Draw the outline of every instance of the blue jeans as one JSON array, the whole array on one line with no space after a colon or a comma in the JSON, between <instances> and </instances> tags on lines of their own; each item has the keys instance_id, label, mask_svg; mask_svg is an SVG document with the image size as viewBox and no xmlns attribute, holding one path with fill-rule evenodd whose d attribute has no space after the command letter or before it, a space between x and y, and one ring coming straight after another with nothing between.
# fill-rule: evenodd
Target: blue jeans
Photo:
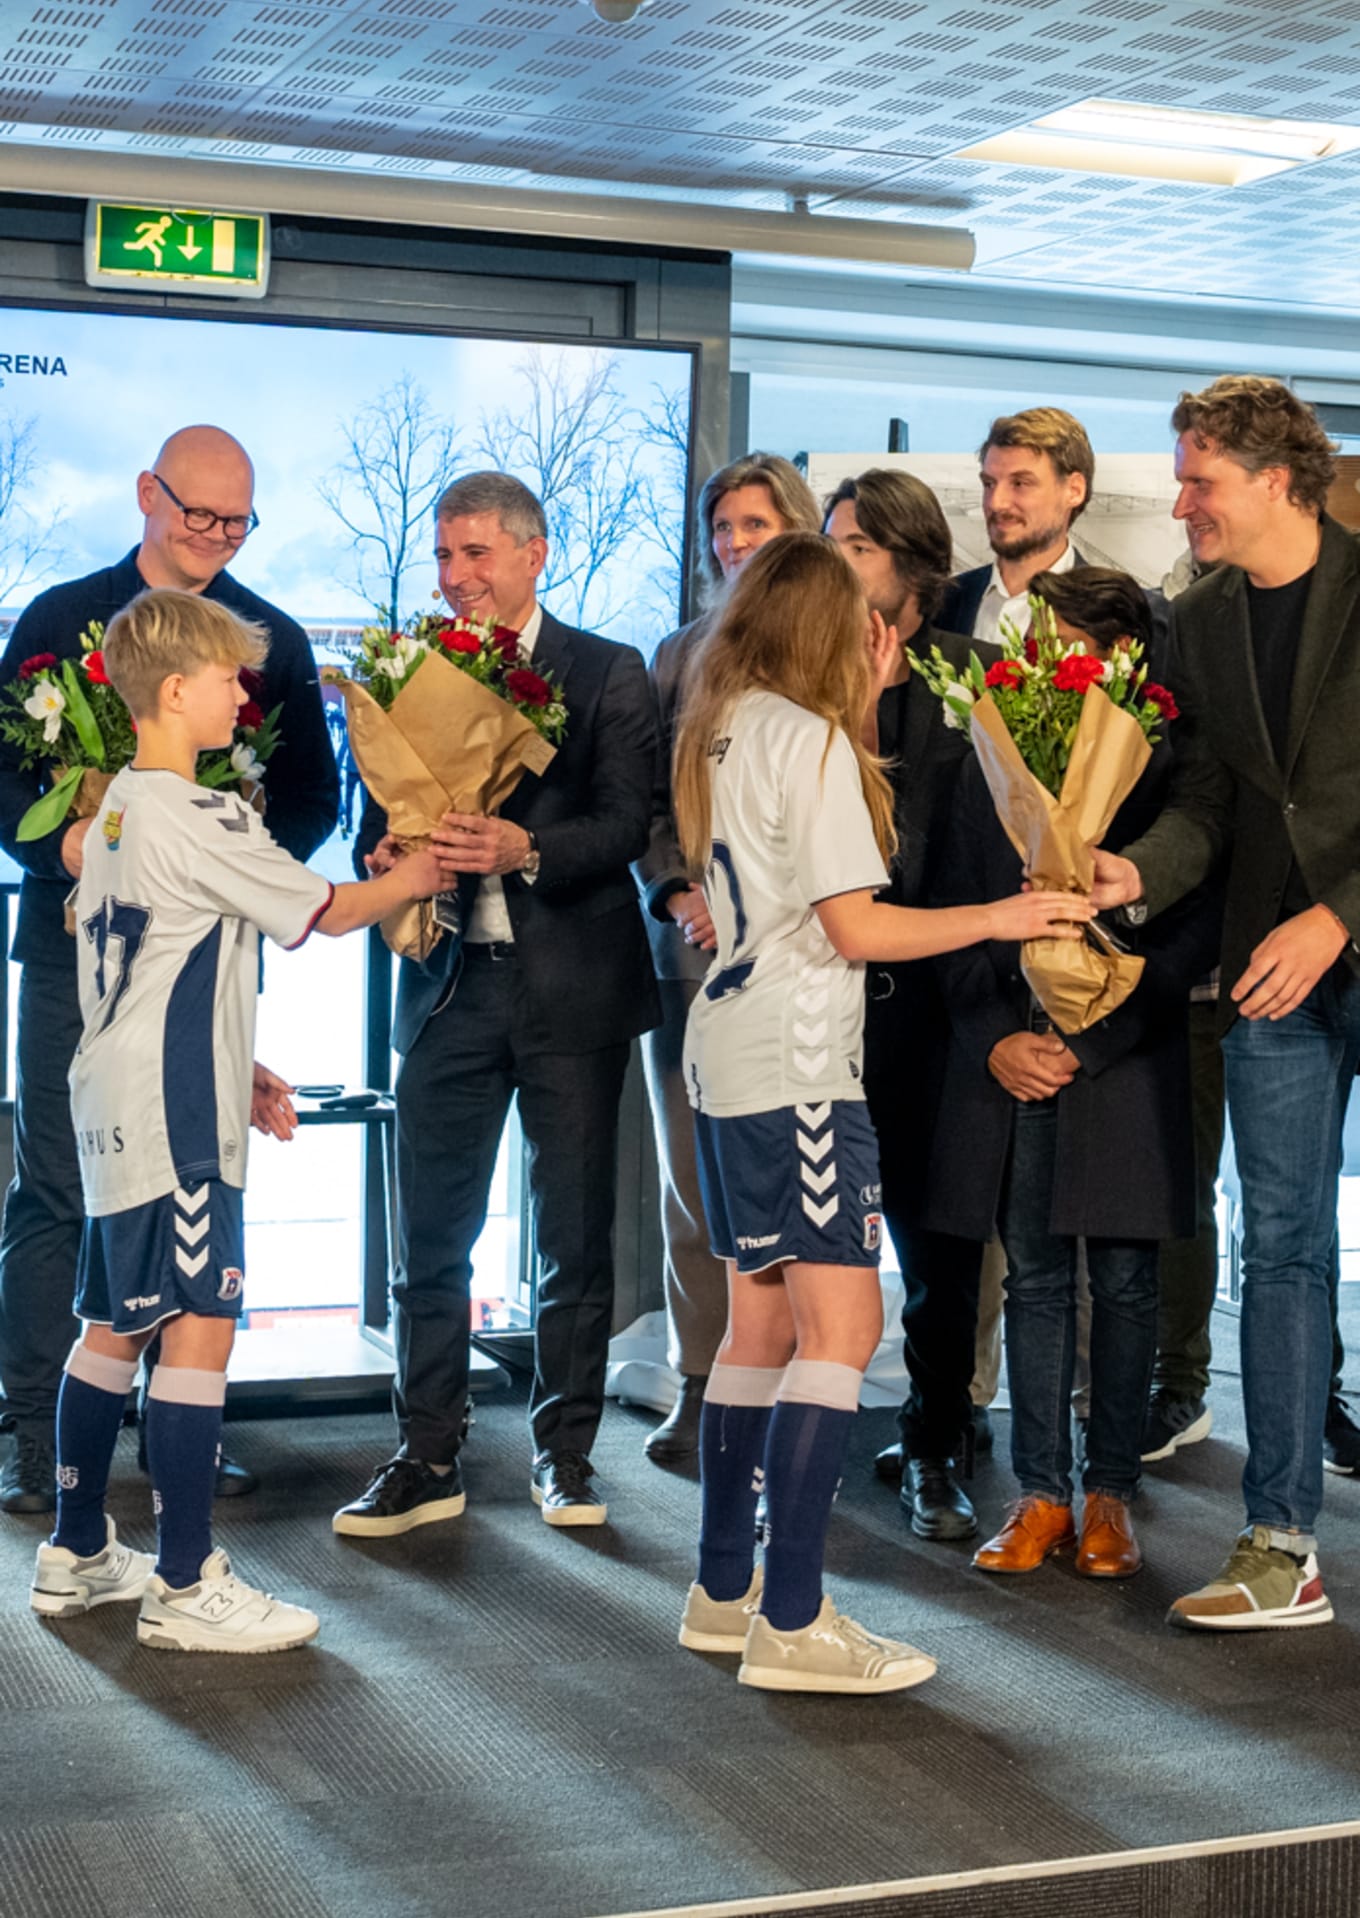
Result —
<instances>
[{"instance_id":1,"label":"blue jeans","mask_svg":"<svg viewBox=\"0 0 1360 1918\"><path fill-rule=\"evenodd\" d=\"M1296 1010L1276 1022L1237 1020L1223 1040L1227 1099L1241 1183L1243 1228L1241 1348L1248 1449L1243 1484L1247 1523L1302 1532L1307 1545L1322 1501L1324 1420L1332 1368L1332 1323L1329 1285L1335 1235L1343 1123L1360 1053L1360 981L1341 963L1330 971Z\"/></svg>"},{"instance_id":2,"label":"blue jeans","mask_svg":"<svg viewBox=\"0 0 1360 1918\"><path fill-rule=\"evenodd\" d=\"M1079 1240L1050 1232L1057 1145L1057 1099L1017 1106L1010 1159L998 1225L1008 1264L1004 1308L1007 1369L1012 1409L1012 1465L1023 1491L1063 1505L1072 1502L1071 1398L1075 1348L1075 1288ZM1083 1483L1085 1491L1106 1491L1128 1501L1138 1487L1144 1414L1156 1351L1159 1252L1156 1241L1118 1241L1090 1238L1085 1241L1092 1300L1090 1353L1091 1405ZM1111 1177L1117 1176L1117 1141L1111 1141Z\"/></svg>"}]
</instances>

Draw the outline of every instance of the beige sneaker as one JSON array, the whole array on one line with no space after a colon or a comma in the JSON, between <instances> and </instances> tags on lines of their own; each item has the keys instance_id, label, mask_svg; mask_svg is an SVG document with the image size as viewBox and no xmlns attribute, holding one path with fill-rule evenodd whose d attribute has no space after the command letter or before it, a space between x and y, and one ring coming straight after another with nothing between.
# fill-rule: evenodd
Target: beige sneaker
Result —
<instances>
[{"instance_id":1,"label":"beige sneaker","mask_svg":"<svg viewBox=\"0 0 1360 1918\"><path fill-rule=\"evenodd\" d=\"M763 1570L758 1564L754 1569L750 1586L744 1597L731 1601L715 1601L696 1581L689 1588L678 1636L680 1645L691 1650L714 1653L743 1653L746 1646L748 1629L757 1612L763 1585Z\"/></svg>"},{"instance_id":2,"label":"beige sneaker","mask_svg":"<svg viewBox=\"0 0 1360 1918\"><path fill-rule=\"evenodd\" d=\"M910 1645L875 1635L835 1610L828 1596L812 1624L794 1632L777 1632L760 1613L750 1623L738 1682L763 1689L854 1694L884 1693L915 1686L936 1674L936 1661Z\"/></svg>"}]
</instances>

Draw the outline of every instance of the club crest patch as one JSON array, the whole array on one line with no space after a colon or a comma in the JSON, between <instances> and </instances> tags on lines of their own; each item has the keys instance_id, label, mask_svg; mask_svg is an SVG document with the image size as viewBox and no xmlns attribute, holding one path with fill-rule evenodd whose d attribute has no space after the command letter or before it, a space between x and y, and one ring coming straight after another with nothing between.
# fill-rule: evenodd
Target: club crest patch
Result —
<instances>
[{"instance_id":1,"label":"club crest patch","mask_svg":"<svg viewBox=\"0 0 1360 1918\"><path fill-rule=\"evenodd\" d=\"M111 850L117 850L121 842L123 820L126 808L106 813L102 823L102 829L104 840Z\"/></svg>"},{"instance_id":2,"label":"club crest patch","mask_svg":"<svg viewBox=\"0 0 1360 1918\"><path fill-rule=\"evenodd\" d=\"M881 1246L882 1236L882 1214L877 1212L869 1212L864 1215L863 1232L863 1247L866 1252L878 1252Z\"/></svg>"},{"instance_id":3,"label":"club crest patch","mask_svg":"<svg viewBox=\"0 0 1360 1918\"><path fill-rule=\"evenodd\" d=\"M235 1267L223 1268L218 1289L218 1298L224 1302L231 1302L241 1297L243 1288L243 1270Z\"/></svg>"}]
</instances>

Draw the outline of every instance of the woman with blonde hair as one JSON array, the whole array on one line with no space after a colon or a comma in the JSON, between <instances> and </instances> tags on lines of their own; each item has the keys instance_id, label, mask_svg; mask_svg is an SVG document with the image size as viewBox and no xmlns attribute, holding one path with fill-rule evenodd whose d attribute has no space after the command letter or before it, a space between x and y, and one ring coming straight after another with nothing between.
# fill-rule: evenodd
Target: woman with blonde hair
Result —
<instances>
[{"instance_id":1,"label":"woman with blonde hair","mask_svg":"<svg viewBox=\"0 0 1360 1918\"><path fill-rule=\"evenodd\" d=\"M688 1594L679 1640L693 1650L742 1651L741 1682L770 1689L856 1693L898 1690L930 1677L935 1663L911 1647L878 1637L836 1613L820 1587L825 1534L863 1373L884 1329L877 1269L881 1228L878 1152L864 1103L861 1062L864 960L907 961L993 938L1078 936L1088 903L1046 891L962 909L931 911L875 903L893 850L892 799L881 766L861 741L873 685L870 650L886 658L897 636L868 610L851 566L829 541L799 532L768 541L740 572L695 665L677 739L673 787L681 841L692 870L702 872L718 949L689 1015L684 1074L695 1114L700 1180L714 1254L726 1262L729 1321L706 1388L699 1441L703 1499L698 1575ZM753 1524L762 1471L768 1509L763 1580L754 1567Z\"/></svg>"},{"instance_id":2,"label":"woman with blonde hair","mask_svg":"<svg viewBox=\"0 0 1360 1918\"><path fill-rule=\"evenodd\" d=\"M671 802L670 775L673 735L688 668L712 620L712 605L759 547L786 531L816 532L820 526L819 506L798 469L779 455L755 451L723 466L706 479L698 499L695 542L707 611L660 643L649 669L658 707L660 743L649 848L636 864L664 1022L643 1039L643 1054L660 1170L669 1362L681 1378L681 1389L666 1419L643 1441L647 1457L663 1467L688 1464L697 1456L700 1415L707 1376L725 1326L725 1272L709 1252L698 1188L692 1120L682 1074L683 1036L690 1006L712 955L714 937L702 890L687 869L679 846Z\"/></svg>"}]
</instances>

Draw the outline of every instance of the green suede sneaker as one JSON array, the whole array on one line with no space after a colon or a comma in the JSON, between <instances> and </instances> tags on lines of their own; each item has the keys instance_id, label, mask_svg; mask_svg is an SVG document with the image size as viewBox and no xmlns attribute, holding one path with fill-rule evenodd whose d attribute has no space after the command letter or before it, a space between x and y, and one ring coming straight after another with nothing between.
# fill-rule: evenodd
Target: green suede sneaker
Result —
<instances>
[{"instance_id":1,"label":"green suede sneaker","mask_svg":"<svg viewBox=\"0 0 1360 1918\"><path fill-rule=\"evenodd\" d=\"M1167 1622L1182 1626L1214 1630L1244 1630L1300 1627L1330 1623L1335 1615L1323 1588L1315 1552L1298 1555L1272 1545L1270 1530L1259 1525L1242 1532L1221 1573L1207 1585L1173 1602Z\"/></svg>"}]
</instances>

